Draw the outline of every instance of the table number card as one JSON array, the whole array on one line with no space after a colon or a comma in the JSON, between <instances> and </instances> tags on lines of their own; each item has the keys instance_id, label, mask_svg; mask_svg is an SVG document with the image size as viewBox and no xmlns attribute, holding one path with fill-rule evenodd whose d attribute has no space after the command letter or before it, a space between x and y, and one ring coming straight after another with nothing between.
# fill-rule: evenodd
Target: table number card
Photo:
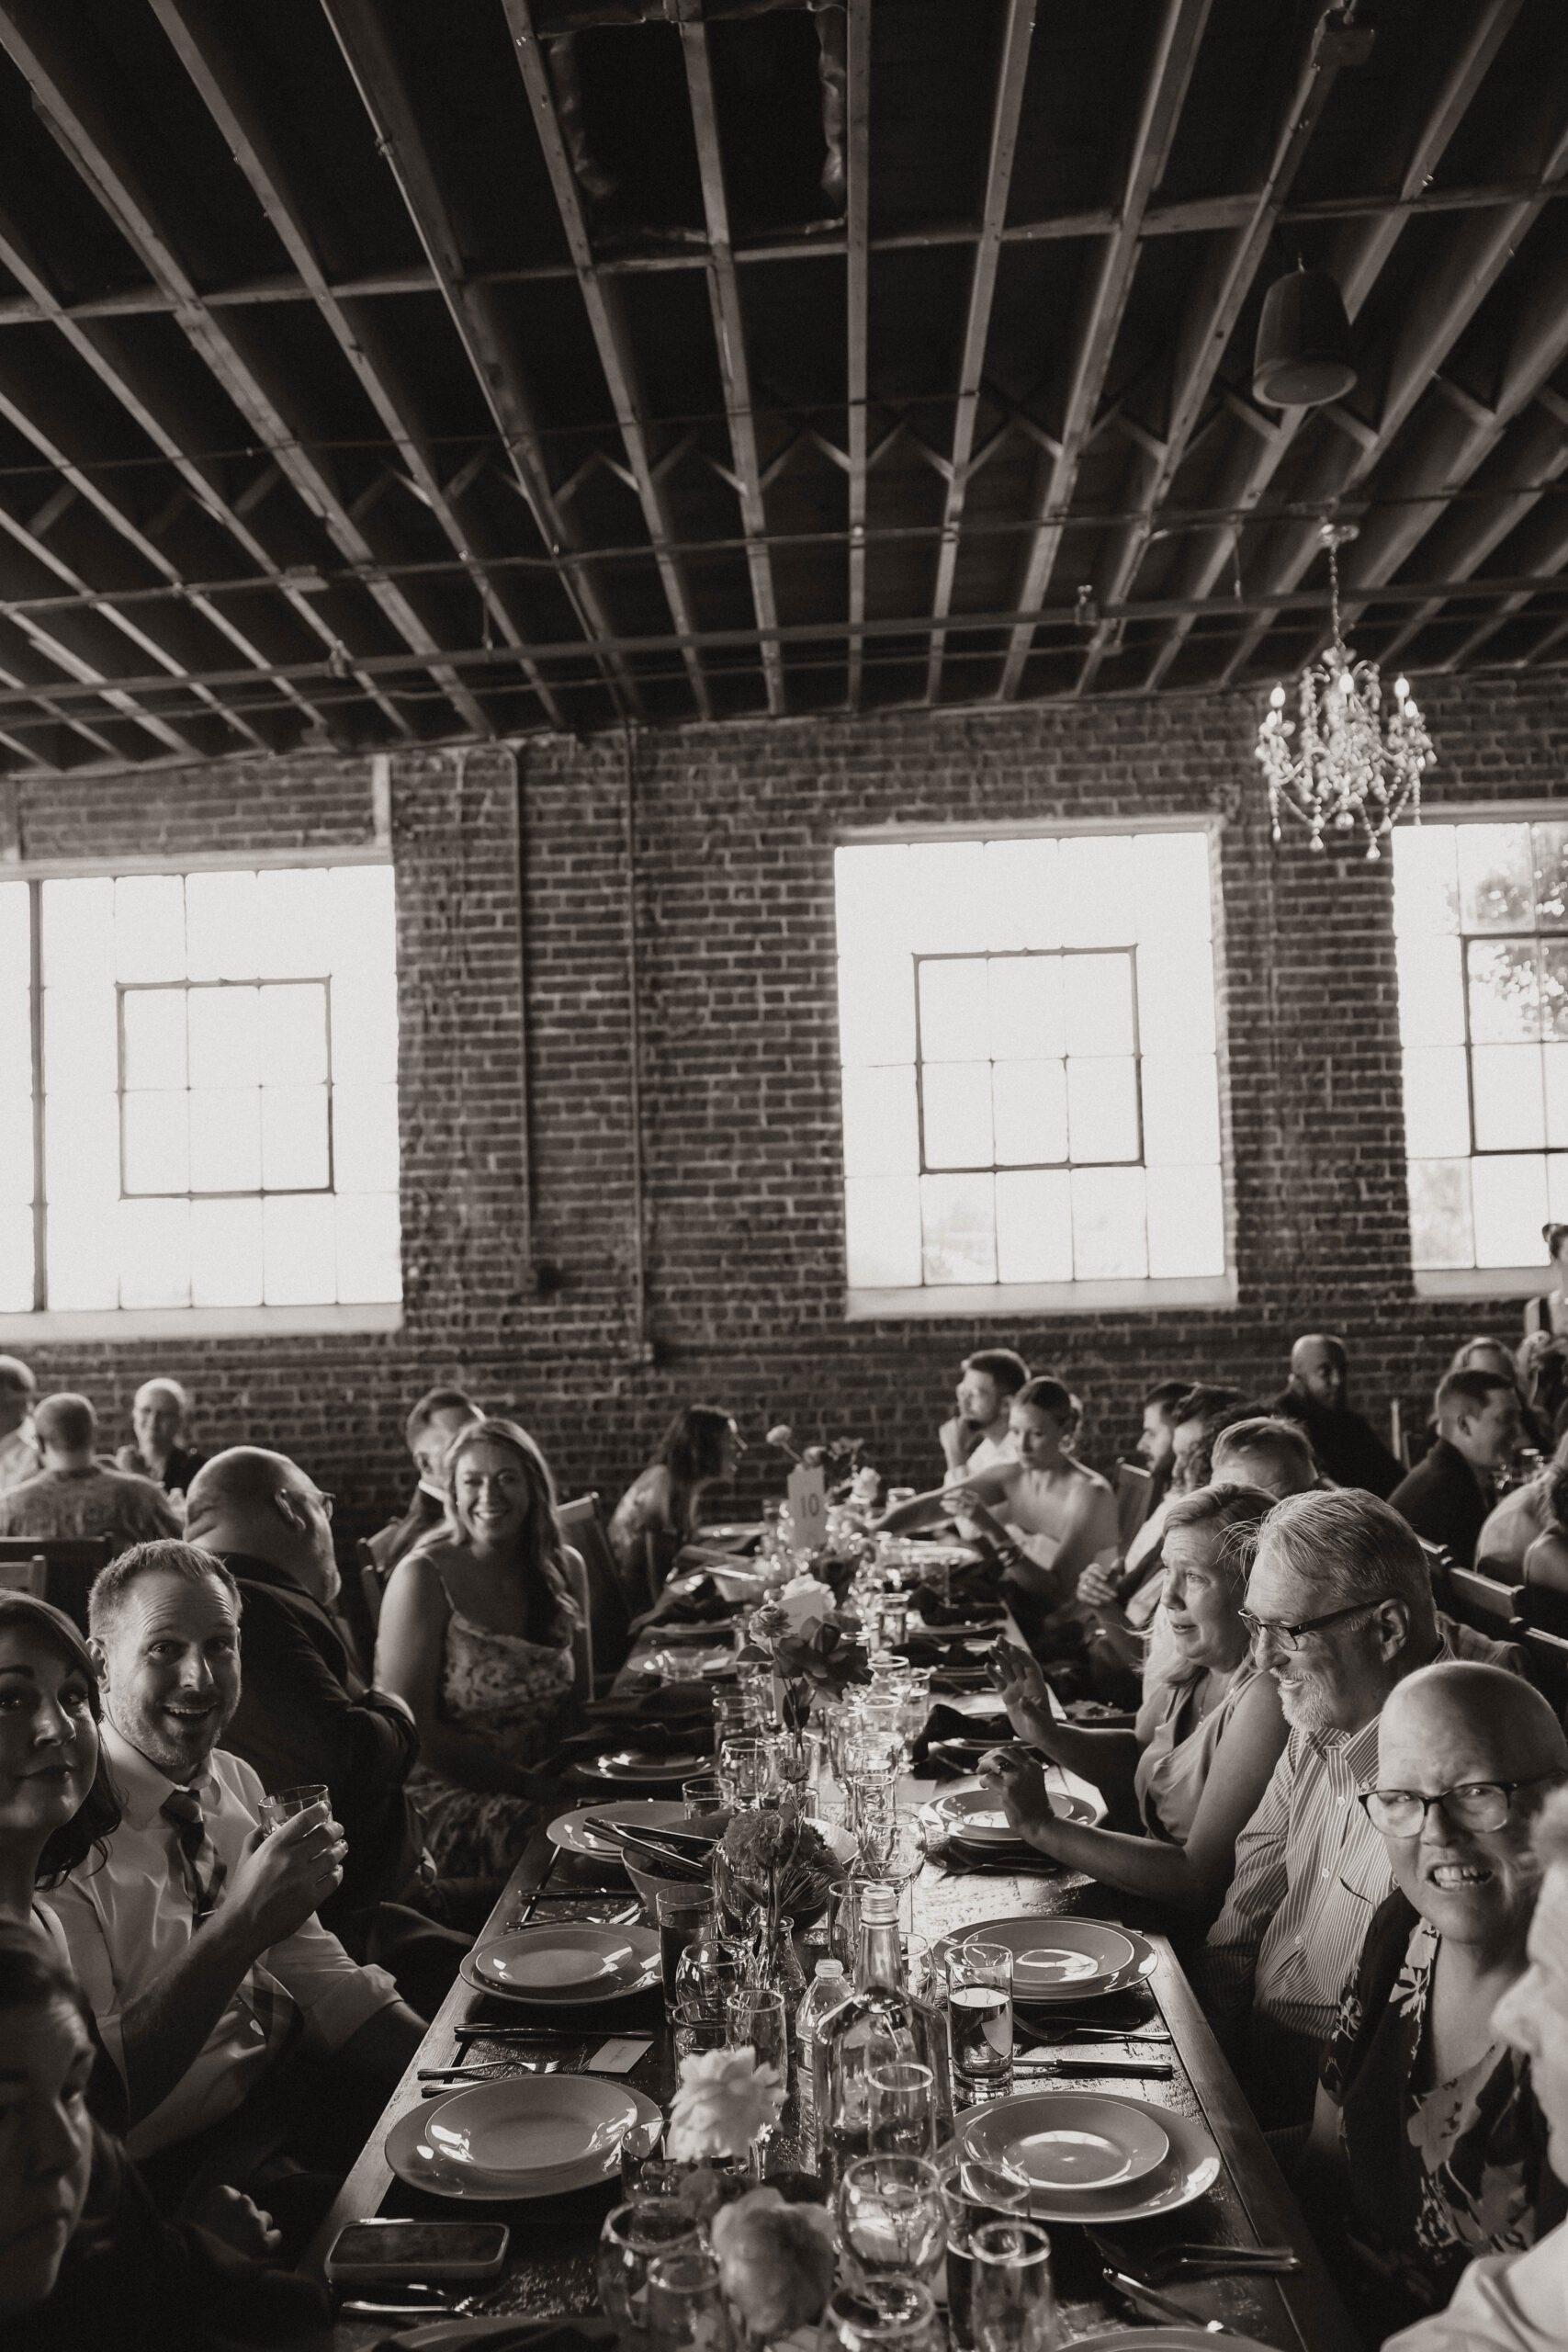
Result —
<instances>
[{"instance_id":1,"label":"table number card","mask_svg":"<svg viewBox=\"0 0 1568 2352\"><path fill-rule=\"evenodd\" d=\"M787 1484L788 1505L794 1532L795 1550L813 1551L827 1540L827 1481L821 1466L797 1466L790 1472Z\"/></svg>"}]
</instances>

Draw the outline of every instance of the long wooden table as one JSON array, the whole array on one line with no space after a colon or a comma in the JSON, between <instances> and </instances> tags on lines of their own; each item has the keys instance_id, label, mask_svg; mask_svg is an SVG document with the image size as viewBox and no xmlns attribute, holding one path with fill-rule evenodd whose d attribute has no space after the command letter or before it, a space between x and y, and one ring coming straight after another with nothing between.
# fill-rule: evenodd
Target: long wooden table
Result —
<instances>
[{"instance_id":1,"label":"long wooden table","mask_svg":"<svg viewBox=\"0 0 1568 2352\"><path fill-rule=\"evenodd\" d=\"M1088 2078L1071 2086L1124 2091L1205 2120L1223 2158L1220 2177L1206 2196L1160 2221L1122 2225L1110 2233L1135 2263L1167 2243L1194 2241L1220 2247L1288 2244L1301 2259L1301 2270L1284 2278L1228 2277L1166 2290L1200 2324L1213 2320L1279 2352L1352 2352L1360 2340L1321 2262L1300 2212L1166 1938L1154 1935L1157 1962L1148 1987L1171 2042L1154 2047L1153 2058L1174 2063L1175 2079ZM454 2029L463 2022L515 2014L458 1982L443 2004L307 2256L305 2267L318 2269L339 2228L351 2220L376 2214L434 2215L462 2211L511 2221L513 2236L509 2274L479 2304L480 2310L541 2315L596 2309L593 2254L604 2215L620 2193L615 2184L532 2205L454 2208L401 2183L382 2154L387 2133L400 2116L423 2104L419 2072L478 2054L458 2045ZM972 1935L986 1918L1070 1913L1119 1919L1122 1900L1079 1873L1000 1875L950 1872L934 1860L924 1866L913 1888L915 1928L931 1939L959 1927ZM547 1917L555 1894L604 1882L603 1870L556 1851L543 1831L533 1838L513 1872L485 1932L503 1932L536 1901ZM651 2035L653 2047L626 2080L664 2105L674 2088L671 2054L657 1993L566 2030L590 2043L614 2033ZM1063 2242L1063 2340L1077 2341L1128 2318L1106 2290L1075 2296ZM340 2321L333 2333L334 2352L353 2352L376 2340L381 2324ZM910 1781L904 1792L911 1803L930 1794L934 1784ZM1125 2055L1125 2044L1106 2043L1105 2054ZM1088 2041L1070 2054L1092 2056Z\"/></svg>"}]
</instances>

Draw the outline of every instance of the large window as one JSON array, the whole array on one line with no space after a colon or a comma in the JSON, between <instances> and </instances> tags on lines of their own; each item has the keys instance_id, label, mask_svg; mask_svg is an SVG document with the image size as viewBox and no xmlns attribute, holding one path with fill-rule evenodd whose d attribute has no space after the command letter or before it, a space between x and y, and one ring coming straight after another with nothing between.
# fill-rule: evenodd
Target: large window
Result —
<instances>
[{"instance_id":1,"label":"large window","mask_svg":"<svg viewBox=\"0 0 1568 2352\"><path fill-rule=\"evenodd\" d=\"M1225 1275L1208 835L1197 831L864 844L838 851L837 883L848 1276L852 1307L932 1313L1077 1295L1102 1284L1212 1282Z\"/></svg>"},{"instance_id":2,"label":"large window","mask_svg":"<svg viewBox=\"0 0 1568 2352\"><path fill-rule=\"evenodd\" d=\"M1395 903L1413 1262L1421 1271L1527 1267L1542 1261L1541 1225L1568 1217L1568 821L1425 823L1394 834Z\"/></svg>"},{"instance_id":3,"label":"large window","mask_svg":"<svg viewBox=\"0 0 1568 2352\"><path fill-rule=\"evenodd\" d=\"M400 1296L398 1193L397 1028L391 869L384 864L68 877L0 885L0 1312L287 1307L396 1302Z\"/></svg>"}]
</instances>

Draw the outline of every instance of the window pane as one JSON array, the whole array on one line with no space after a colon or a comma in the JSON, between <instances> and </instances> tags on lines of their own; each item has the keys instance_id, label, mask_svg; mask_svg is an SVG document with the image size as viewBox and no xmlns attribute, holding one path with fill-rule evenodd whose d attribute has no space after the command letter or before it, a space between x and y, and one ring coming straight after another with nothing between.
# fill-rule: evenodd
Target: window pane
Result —
<instances>
[{"instance_id":1,"label":"window pane","mask_svg":"<svg viewBox=\"0 0 1568 2352\"><path fill-rule=\"evenodd\" d=\"M399 1149L396 1088L390 1087L339 1087L333 1090L334 1190L341 1194L388 1193L396 1196L399 1175ZM908 1100L906 1167L911 1173L916 1166L912 1071L902 1074L907 1083Z\"/></svg>"},{"instance_id":2,"label":"window pane","mask_svg":"<svg viewBox=\"0 0 1568 2352\"><path fill-rule=\"evenodd\" d=\"M186 910L188 976L194 980L249 979L258 970L257 929L257 876L253 872L197 872L186 876Z\"/></svg>"},{"instance_id":3,"label":"window pane","mask_svg":"<svg viewBox=\"0 0 1568 2352\"><path fill-rule=\"evenodd\" d=\"M50 1307L60 1311L112 1308L118 1306L118 1203L112 1194L101 1198L51 1194L48 1227L47 1283Z\"/></svg>"},{"instance_id":4,"label":"window pane","mask_svg":"<svg viewBox=\"0 0 1568 2352\"><path fill-rule=\"evenodd\" d=\"M332 973L344 974L368 967L391 973L395 968L395 876L390 865L329 868L326 879L325 922Z\"/></svg>"},{"instance_id":5,"label":"window pane","mask_svg":"<svg viewBox=\"0 0 1568 2352\"><path fill-rule=\"evenodd\" d=\"M336 1203L337 1296L344 1303L394 1301L401 1296L399 1205L394 1193L356 1198L339 1198Z\"/></svg>"},{"instance_id":6,"label":"window pane","mask_svg":"<svg viewBox=\"0 0 1568 2352\"><path fill-rule=\"evenodd\" d=\"M324 1083L328 1076L326 990L321 986L265 987L259 990L259 1046L263 1085L300 1085Z\"/></svg>"},{"instance_id":7,"label":"window pane","mask_svg":"<svg viewBox=\"0 0 1568 2352\"><path fill-rule=\"evenodd\" d=\"M1149 1273L1154 1278L1212 1276L1224 1272L1224 1204L1221 1172L1218 1167L1184 1166L1150 1170L1147 1180L1147 1216Z\"/></svg>"},{"instance_id":8,"label":"window pane","mask_svg":"<svg viewBox=\"0 0 1568 2352\"><path fill-rule=\"evenodd\" d=\"M389 966L334 978L330 997L331 1048L335 1072L362 1083L395 1081L398 1072L398 1023L395 977ZM912 989L907 959L900 972L906 1042L901 1052L857 1056L857 1059L913 1059Z\"/></svg>"},{"instance_id":9,"label":"window pane","mask_svg":"<svg viewBox=\"0 0 1568 2352\"><path fill-rule=\"evenodd\" d=\"M994 948L1051 949L1061 944L1056 842L1049 838L995 841L987 844L985 886L991 913L985 944Z\"/></svg>"},{"instance_id":10,"label":"window pane","mask_svg":"<svg viewBox=\"0 0 1568 2352\"><path fill-rule=\"evenodd\" d=\"M186 993L183 989L133 989L126 990L120 1000L124 1058L124 1085L129 1089L180 1089L186 1083Z\"/></svg>"},{"instance_id":11,"label":"window pane","mask_svg":"<svg viewBox=\"0 0 1568 2352\"><path fill-rule=\"evenodd\" d=\"M1568 1147L1568 1045L1550 1045L1542 1049L1543 1073L1546 1107L1546 1138L1549 1146Z\"/></svg>"},{"instance_id":12,"label":"window pane","mask_svg":"<svg viewBox=\"0 0 1568 2352\"><path fill-rule=\"evenodd\" d=\"M53 1208L68 1201L97 1204L113 1203L120 1189L119 1102L114 1092L102 1091L95 1094L49 1095L45 1125L45 1189L51 1209L51 1243Z\"/></svg>"},{"instance_id":13,"label":"window pane","mask_svg":"<svg viewBox=\"0 0 1568 2352\"><path fill-rule=\"evenodd\" d=\"M908 946L908 846L902 844L840 848L835 854L835 888L838 942L840 955L905 953Z\"/></svg>"},{"instance_id":14,"label":"window pane","mask_svg":"<svg viewBox=\"0 0 1568 2352\"><path fill-rule=\"evenodd\" d=\"M1056 1057L1066 1051L1063 981L1064 959L1052 955L990 958L988 967L990 1053L995 1059Z\"/></svg>"},{"instance_id":15,"label":"window pane","mask_svg":"<svg viewBox=\"0 0 1568 2352\"><path fill-rule=\"evenodd\" d=\"M1471 1162L1467 1159L1411 1160L1407 1170L1414 1265L1418 1269L1467 1268L1475 1263L1471 1193Z\"/></svg>"},{"instance_id":16,"label":"window pane","mask_svg":"<svg viewBox=\"0 0 1568 2352\"><path fill-rule=\"evenodd\" d=\"M1531 828L1538 923L1542 930L1568 929L1568 823L1535 823Z\"/></svg>"},{"instance_id":17,"label":"window pane","mask_svg":"<svg viewBox=\"0 0 1568 2352\"><path fill-rule=\"evenodd\" d=\"M226 986L196 989L189 993L190 1083L197 1087L253 1087L260 1080L257 1034L257 991L254 987Z\"/></svg>"},{"instance_id":18,"label":"window pane","mask_svg":"<svg viewBox=\"0 0 1568 2352\"><path fill-rule=\"evenodd\" d=\"M191 1298L195 1306L259 1306L263 1301L262 1203L254 1199L195 1201L190 1206Z\"/></svg>"},{"instance_id":19,"label":"window pane","mask_svg":"<svg viewBox=\"0 0 1568 2352\"><path fill-rule=\"evenodd\" d=\"M1069 945L1091 946L1129 943L1135 935L1137 922L1131 836L1066 836L1058 841L1058 869L1063 941Z\"/></svg>"},{"instance_id":20,"label":"window pane","mask_svg":"<svg viewBox=\"0 0 1568 2352\"><path fill-rule=\"evenodd\" d=\"M1481 1151L1525 1149L1545 1144L1540 1047L1533 1046L1477 1046L1472 1053L1472 1080L1476 1148Z\"/></svg>"},{"instance_id":21,"label":"window pane","mask_svg":"<svg viewBox=\"0 0 1568 2352\"><path fill-rule=\"evenodd\" d=\"M190 1184L193 1191L209 1193L254 1192L261 1184L260 1092L255 1087L194 1089L189 1096Z\"/></svg>"},{"instance_id":22,"label":"window pane","mask_svg":"<svg viewBox=\"0 0 1568 2352\"><path fill-rule=\"evenodd\" d=\"M1146 1165L1218 1164L1221 1158L1216 1061L1213 1055L1145 1055L1142 1063L1144 1156Z\"/></svg>"},{"instance_id":23,"label":"window pane","mask_svg":"<svg viewBox=\"0 0 1568 2352\"><path fill-rule=\"evenodd\" d=\"M33 1230L30 1214L10 1210L0 1218L0 1313L26 1313L33 1307Z\"/></svg>"},{"instance_id":24,"label":"window pane","mask_svg":"<svg viewBox=\"0 0 1568 2352\"><path fill-rule=\"evenodd\" d=\"M989 1167L993 1159L991 1101L991 1065L987 1062L927 1064L922 1071L924 1165L934 1168Z\"/></svg>"},{"instance_id":25,"label":"window pane","mask_svg":"<svg viewBox=\"0 0 1568 2352\"><path fill-rule=\"evenodd\" d=\"M117 1218L119 1263L119 1305L123 1307L179 1307L190 1304L189 1204L185 1200L120 1201Z\"/></svg>"},{"instance_id":26,"label":"window pane","mask_svg":"<svg viewBox=\"0 0 1568 2352\"><path fill-rule=\"evenodd\" d=\"M112 981L106 979L93 993L46 988L44 994L44 1059L46 1093L52 1099L58 1093L96 1092L118 1086L118 1067L116 1002Z\"/></svg>"},{"instance_id":27,"label":"window pane","mask_svg":"<svg viewBox=\"0 0 1568 2352\"><path fill-rule=\"evenodd\" d=\"M1547 1038L1568 1038L1568 941L1548 940L1542 942L1540 949L1542 1031Z\"/></svg>"},{"instance_id":28,"label":"window pane","mask_svg":"<svg viewBox=\"0 0 1568 2352\"><path fill-rule=\"evenodd\" d=\"M262 1202L264 1247L264 1301L268 1304L332 1303L336 1295L334 1226L336 1204L330 1195L268 1196Z\"/></svg>"},{"instance_id":29,"label":"window pane","mask_svg":"<svg viewBox=\"0 0 1568 2352\"><path fill-rule=\"evenodd\" d=\"M115 978L115 884L109 876L80 880L45 881L41 888L43 977L46 988L63 988L79 994L94 990Z\"/></svg>"},{"instance_id":30,"label":"window pane","mask_svg":"<svg viewBox=\"0 0 1568 2352\"><path fill-rule=\"evenodd\" d=\"M1134 1048L1132 959L1124 955L1103 956L1076 955L1064 959L1063 971L1066 1045L1069 1055L1129 1055Z\"/></svg>"},{"instance_id":31,"label":"window pane","mask_svg":"<svg viewBox=\"0 0 1568 2352\"><path fill-rule=\"evenodd\" d=\"M1464 1044L1465 1031L1461 944L1458 938L1406 936L1397 942L1397 956L1400 1027L1403 1041L1408 1047Z\"/></svg>"},{"instance_id":32,"label":"window pane","mask_svg":"<svg viewBox=\"0 0 1568 2352\"><path fill-rule=\"evenodd\" d=\"M1137 1159L1139 1151L1136 1080L1136 1066L1133 1058L1069 1057L1066 1063L1069 1148L1074 1162Z\"/></svg>"},{"instance_id":33,"label":"window pane","mask_svg":"<svg viewBox=\"0 0 1568 2352\"><path fill-rule=\"evenodd\" d=\"M1070 1180L1066 1170L998 1173L995 1180L998 1277L1001 1283L1069 1282L1073 1277L1072 1227Z\"/></svg>"},{"instance_id":34,"label":"window pane","mask_svg":"<svg viewBox=\"0 0 1568 2352\"><path fill-rule=\"evenodd\" d=\"M304 1190L327 1186L330 1180L327 1091L325 1087L265 1086L261 1092L262 1182L266 1191Z\"/></svg>"},{"instance_id":35,"label":"window pane","mask_svg":"<svg viewBox=\"0 0 1568 2352\"><path fill-rule=\"evenodd\" d=\"M1533 928L1533 882L1529 827L1526 822L1496 825L1463 825L1456 828L1457 835L1461 927L1467 932L1491 930L1529 931Z\"/></svg>"},{"instance_id":36,"label":"window pane","mask_svg":"<svg viewBox=\"0 0 1568 2352\"><path fill-rule=\"evenodd\" d=\"M855 1287L914 1287L921 1281L919 1179L912 1178L850 1178L846 1184L846 1255L848 1282Z\"/></svg>"},{"instance_id":37,"label":"window pane","mask_svg":"<svg viewBox=\"0 0 1568 2352\"><path fill-rule=\"evenodd\" d=\"M1545 1163L1540 1156L1477 1158L1471 1165L1477 1266L1523 1266L1538 1261L1541 1253L1540 1228L1547 1216Z\"/></svg>"},{"instance_id":38,"label":"window pane","mask_svg":"<svg viewBox=\"0 0 1568 2352\"><path fill-rule=\"evenodd\" d=\"M129 1093L122 1100L124 1191L130 1194L185 1193L189 1187L187 1096L183 1091Z\"/></svg>"},{"instance_id":39,"label":"window pane","mask_svg":"<svg viewBox=\"0 0 1568 2352\"><path fill-rule=\"evenodd\" d=\"M993 1177L990 1173L956 1176L927 1175L920 1179L924 1281L928 1283L984 1283L997 1281Z\"/></svg>"},{"instance_id":40,"label":"window pane","mask_svg":"<svg viewBox=\"0 0 1568 2352\"><path fill-rule=\"evenodd\" d=\"M31 1098L0 1098L0 1221L12 1222L16 1209L28 1209L33 1199L34 1171ZM30 1214L26 1220L30 1231Z\"/></svg>"},{"instance_id":41,"label":"window pane","mask_svg":"<svg viewBox=\"0 0 1568 2352\"><path fill-rule=\"evenodd\" d=\"M911 845L906 876L909 895L908 934L911 944L921 954L981 949L987 944L988 917L984 846L979 841Z\"/></svg>"},{"instance_id":42,"label":"window pane","mask_svg":"<svg viewBox=\"0 0 1568 2352\"><path fill-rule=\"evenodd\" d=\"M1529 942L1475 942L1469 944L1468 960L1470 1025L1472 1041L1490 1043L1530 1040L1539 1037L1540 1016L1535 946Z\"/></svg>"},{"instance_id":43,"label":"window pane","mask_svg":"<svg viewBox=\"0 0 1568 2352\"><path fill-rule=\"evenodd\" d=\"M1435 1159L1467 1154L1472 1148L1465 1055L1462 1046L1407 1050L1404 1057L1404 1086L1407 1151L1412 1159Z\"/></svg>"},{"instance_id":44,"label":"window pane","mask_svg":"<svg viewBox=\"0 0 1568 2352\"><path fill-rule=\"evenodd\" d=\"M328 934L328 877L325 869L262 870L257 876L254 974L264 978L324 975L331 969L332 955Z\"/></svg>"},{"instance_id":45,"label":"window pane","mask_svg":"<svg viewBox=\"0 0 1568 2352\"><path fill-rule=\"evenodd\" d=\"M117 977L122 981L152 981L183 978L186 975L184 877L174 876L121 876L115 883L115 954Z\"/></svg>"},{"instance_id":46,"label":"window pane","mask_svg":"<svg viewBox=\"0 0 1568 2352\"><path fill-rule=\"evenodd\" d=\"M0 883L0 991L27 993L30 978L29 893L26 882Z\"/></svg>"},{"instance_id":47,"label":"window pane","mask_svg":"<svg viewBox=\"0 0 1568 2352\"><path fill-rule=\"evenodd\" d=\"M1074 1268L1076 1279L1138 1279L1147 1276L1148 1267L1145 1226L1145 1180L1143 1169L1076 1169L1071 1179L1074 1233Z\"/></svg>"},{"instance_id":48,"label":"window pane","mask_svg":"<svg viewBox=\"0 0 1568 2352\"><path fill-rule=\"evenodd\" d=\"M1548 1193L1548 1216L1554 1221L1568 1221L1568 1153L1549 1154L1546 1160Z\"/></svg>"},{"instance_id":49,"label":"window pane","mask_svg":"<svg viewBox=\"0 0 1568 2352\"><path fill-rule=\"evenodd\" d=\"M1134 837L1132 857L1137 939L1145 940L1170 933L1191 939L1208 937L1212 927L1212 892L1209 838L1202 832L1143 834Z\"/></svg>"},{"instance_id":50,"label":"window pane","mask_svg":"<svg viewBox=\"0 0 1568 2352\"><path fill-rule=\"evenodd\" d=\"M919 1050L922 1062L968 1061L986 1050L989 1032L989 1003L987 965L983 957L924 960L919 966Z\"/></svg>"},{"instance_id":51,"label":"window pane","mask_svg":"<svg viewBox=\"0 0 1568 2352\"><path fill-rule=\"evenodd\" d=\"M842 1080L846 1174L856 1177L889 1174L915 1174L919 1167L915 1078L912 1065L889 1069L845 1069ZM349 1189L339 1164L339 1187ZM338 1134L341 1139L344 1123L340 1110ZM339 1105L349 1090L338 1089Z\"/></svg>"},{"instance_id":52,"label":"window pane","mask_svg":"<svg viewBox=\"0 0 1568 2352\"><path fill-rule=\"evenodd\" d=\"M1427 824L1397 829L1393 838L1394 859L1394 925L1400 936L1459 933L1459 898L1456 837L1458 827Z\"/></svg>"},{"instance_id":53,"label":"window pane","mask_svg":"<svg viewBox=\"0 0 1568 2352\"><path fill-rule=\"evenodd\" d=\"M859 951L840 960L839 974L840 1057L846 1067L913 1061L916 1054L914 964L907 952L874 956ZM364 1052L365 1010L358 996L346 1005L344 984L334 983L333 1005L333 1047L337 1067L368 1078L374 1067ZM397 1039L394 1007L391 1037L394 1062ZM345 1034L345 1021L355 1024Z\"/></svg>"},{"instance_id":54,"label":"window pane","mask_svg":"<svg viewBox=\"0 0 1568 2352\"><path fill-rule=\"evenodd\" d=\"M991 1069L996 1159L999 1163L1020 1166L1063 1161L1067 1159L1067 1132L1066 1071L1061 1060L998 1062Z\"/></svg>"},{"instance_id":55,"label":"window pane","mask_svg":"<svg viewBox=\"0 0 1568 2352\"><path fill-rule=\"evenodd\" d=\"M1161 939L1139 946L1137 957L1138 1039L1143 1052L1212 1052L1215 1049L1214 987L1211 947L1207 942Z\"/></svg>"}]
</instances>

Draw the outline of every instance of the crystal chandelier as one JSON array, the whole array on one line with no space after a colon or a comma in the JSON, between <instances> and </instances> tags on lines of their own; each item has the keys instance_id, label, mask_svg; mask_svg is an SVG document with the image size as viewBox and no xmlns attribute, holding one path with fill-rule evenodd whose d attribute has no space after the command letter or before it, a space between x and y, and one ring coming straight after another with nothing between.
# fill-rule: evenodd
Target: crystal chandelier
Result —
<instances>
[{"instance_id":1,"label":"crystal chandelier","mask_svg":"<svg viewBox=\"0 0 1568 2352\"><path fill-rule=\"evenodd\" d=\"M1394 681L1394 708L1385 724L1382 717L1382 690L1377 663L1355 658L1343 641L1338 596L1337 547L1357 535L1354 526L1324 523L1320 533L1329 554L1332 639L1322 661L1303 670L1299 687L1300 724L1285 717L1286 689L1277 683L1259 729L1256 754L1267 780L1274 842L1281 841L1281 808L1307 824L1314 851L1325 850L1324 833L1365 832L1369 860L1380 859L1380 844L1408 803L1418 823L1421 774L1437 757L1405 677Z\"/></svg>"}]
</instances>

